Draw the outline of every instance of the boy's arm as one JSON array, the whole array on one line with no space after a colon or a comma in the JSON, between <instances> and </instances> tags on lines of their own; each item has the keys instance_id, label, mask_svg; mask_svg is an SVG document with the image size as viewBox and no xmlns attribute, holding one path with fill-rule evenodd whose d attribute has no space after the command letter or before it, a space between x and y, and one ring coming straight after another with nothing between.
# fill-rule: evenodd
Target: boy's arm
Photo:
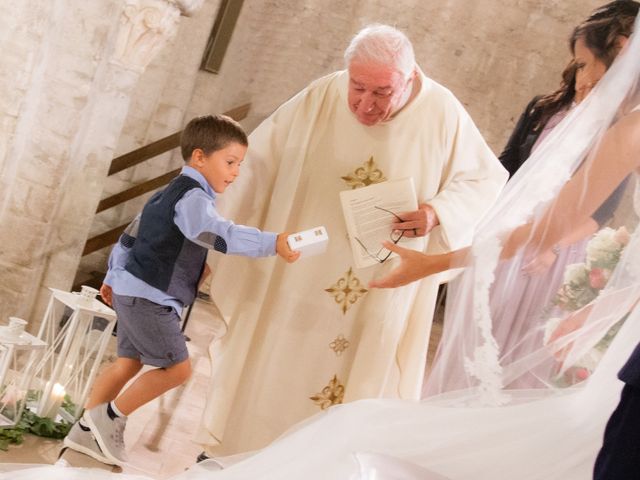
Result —
<instances>
[{"instance_id":1,"label":"boy's arm","mask_svg":"<svg viewBox=\"0 0 640 480\"><path fill-rule=\"evenodd\" d=\"M216 210L211 199L201 189L197 188L187 192L176 205L175 210L174 221L185 237L197 244L209 249L213 249L222 253L248 256L253 257L270 256L276 254L276 243L278 235L270 232L263 232L256 228L236 224L220 215Z\"/></svg>"},{"instance_id":2,"label":"boy's arm","mask_svg":"<svg viewBox=\"0 0 640 480\"><path fill-rule=\"evenodd\" d=\"M114 246L109 256L107 273L100 288L100 295L102 299L108 306L112 306L112 298L113 291L112 287L114 272L119 269L124 269L126 264L130 248L125 247L121 242L123 233Z\"/></svg>"},{"instance_id":3,"label":"boy's arm","mask_svg":"<svg viewBox=\"0 0 640 480\"><path fill-rule=\"evenodd\" d=\"M139 213L130 224L129 224L121 235L111 251L108 261L108 271L102 284L112 287L112 278L116 270L124 270L137 235L139 225L140 215Z\"/></svg>"},{"instance_id":4,"label":"boy's arm","mask_svg":"<svg viewBox=\"0 0 640 480\"><path fill-rule=\"evenodd\" d=\"M107 284L103 283L100 288L99 292L102 299L109 307L112 307L112 302L113 298L112 296L113 292L112 287Z\"/></svg>"}]
</instances>

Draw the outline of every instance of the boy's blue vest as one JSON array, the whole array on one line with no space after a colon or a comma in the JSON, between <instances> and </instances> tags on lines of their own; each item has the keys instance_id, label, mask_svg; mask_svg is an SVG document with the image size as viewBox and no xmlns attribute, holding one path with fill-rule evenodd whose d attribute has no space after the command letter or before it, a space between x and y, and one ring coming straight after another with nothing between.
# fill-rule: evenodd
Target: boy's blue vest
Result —
<instances>
[{"instance_id":1,"label":"boy's blue vest","mask_svg":"<svg viewBox=\"0 0 640 480\"><path fill-rule=\"evenodd\" d=\"M196 244L185 237L174 222L175 205L186 192L194 188L202 188L198 181L180 174L165 189L153 195L143 208L139 225L138 233L130 253L125 269L137 278L177 299L184 305L189 305L194 301L199 280L204 268L207 253L207 249Z\"/></svg>"}]
</instances>

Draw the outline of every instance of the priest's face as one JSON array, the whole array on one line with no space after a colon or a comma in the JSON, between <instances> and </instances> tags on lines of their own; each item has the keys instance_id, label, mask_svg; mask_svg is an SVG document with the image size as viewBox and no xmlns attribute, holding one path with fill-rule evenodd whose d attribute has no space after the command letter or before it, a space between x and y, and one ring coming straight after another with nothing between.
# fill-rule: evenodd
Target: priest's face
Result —
<instances>
[{"instance_id":1,"label":"priest's face","mask_svg":"<svg viewBox=\"0 0 640 480\"><path fill-rule=\"evenodd\" d=\"M348 101L350 109L360 123L369 126L375 125L389 119L392 115L406 104L410 94L413 77L405 78L401 72L388 66L353 61L349 66L349 78Z\"/></svg>"}]
</instances>

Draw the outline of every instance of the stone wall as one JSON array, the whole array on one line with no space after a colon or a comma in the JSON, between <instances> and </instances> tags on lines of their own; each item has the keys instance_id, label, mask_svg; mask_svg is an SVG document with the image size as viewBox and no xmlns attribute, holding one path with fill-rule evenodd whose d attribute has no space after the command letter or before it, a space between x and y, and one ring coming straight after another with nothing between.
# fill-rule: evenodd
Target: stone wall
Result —
<instances>
[{"instance_id":1,"label":"stone wall","mask_svg":"<svg viewBox=\"0 0 640 480\"><path fill-rule=\"evenodd\" d=\"M517 116L533 94L548 91L557 85L560 72L568 58L566 39L573 25L603 0L515 0L507 3L496 0L395 0L246 0L220 73L216 75L198 69L220 0L207 0L194 17L181 19L177 33L157 55L149 53L144 60L153 60L146 70L118 66L110 61L122 23L123 4L157 1L169 5L182 2L170 0L15 0L0 3L0 160L0 320L10 314L37 316L48 287L70 288L86 237L130 220L145 199L93 216L98 199L181 165L175 152L105 180L104 176L111 158L179 130L194 115L216 112L250 101L253 107L244 125L250 130L284 101L314 79L342 67L342 53L351 36L366 23L384 22L405 30L414 43L418 60L426 74L449 87L465 104L495 152L500 151ZM106 249L82 260L83 270L103 269Z\"/></svg>"},{"instance_id":2,"label":"stone wall","mask_svg":"<svg viewBox=\"0 0 640 480\"><path fill-rule=\"evenodd\" d=\"M497 151L501 149L517 115L534 94L551 90L558 84L559 74L569 57L566 39L574 25L603 0L522 0L507 2L492 0L425 0L365 0L339 1L247 0L221 73L217 78L203 72L198 73L192 101L187 111L187 116L218 110L247 101L252 101L253 109L246 125L250 129L286 99L317 77L343 67L342 54L352 35L364 25L375 22L388 23L405 31L414 44L418 61L426 74L450 88L467 107L489 143Z\"/></svg>"},{"instance_id":3,"label":"stone wall","mask_svg":"<svg viewBox=\"0 0 640 480\"><path fill-rule=\"evenodd\" d=\"M191 102L201 60L217 11L219 0L208 0L193 16L182 18L175 36L170 39L141 76L132 94L130 107L115 150L115 156L131 151L182 129L187 107ZM107 197L146 180L160 175L180 166L182 162L180 157L169 153L157 157L136 167L125 170L106 179L102 196ZM90 229L90 236L102 233L133 218L151 193L137 199L97 214ZM110 248L106 248L83 258L77 278L80 282L92 271L103 271Z\"/></svg>"},{"instance_id":4,"label":"stone wall","mask_svg":"<svg viewBox=\"0 0 640 480\"><path fill-rule=\"evenodd\" d=\"M49 257L82 240L83 228L90 220L89 215L69 225L59 214L63 206L65 193L76 187L69 182L72 175L85 166L86 158L71 157L71 150L74 137L81 127L82 111L89 101L91 92L89 79L95 76L100 63L96 55L104 46L117 11L106 1L92 2L91 6L71 6L65 1L31 1L27 2L3 2L0 14L0 29L3 33L0 89L2 102L9 104L7 110L3 108L0 159L1 204L0 221L0 261L1 279L0 316L4 318L9 314L29 316L47 269ZM73 271L73 263L56 271L61 277L68 277ZM79 199L75 209L78 214L91 199ZM91 22L84 23L86 17L92 18Z\"/></svg>"},{"instance_id":5,"label":"stone wall","mask_svg":"<svg viewBox=\"0 0 640 480\"><path fill-rule=\"evenodd\" d=\"M393 2L385 0L246 0L220 73L212 74L198 69L219 5L219 0L208 0L195 17L183 20L177 35L146 71L139 83L117 149L117 153L124 153L179 130L192 116L221 111L251 101L252 111L243 123L249 131L282 103L317 77L343 67L342 53L354 33L367 23L378 22L391 24L405 31L414 43L418 61L425 73L450 88L467 107L492 148L499 153L519 113L534 94L550 91L558 84L559 74L569 57L566 40L573 26L603 0L522 0L510 2L491 0L432 0L400 0ZM105 197L181 165L182 159L174 152L110 178L106 185ZM99 214L91 229L93 235L130 220L143 204L148 195L126 205ZM108 248L84 259L82 269L86 272L103 269Z\"/></svg>"},{"instance_id":6,"label":"stone wall","mask_svg":"<svg viewBox=\"0 0 640 480\"><path fill-rule=\"evenodd\" d=\"M0 103L0 311L0 320L13 314L34 320L31 330L35 328L49 296L48 287L70 289L105 180L105 176L126 117L133 88L148 62L167 37L173 34L180 15L179 2L160 0L97 0L89 2L77 0L22 0L2 3L0 7ZM145 35L145 41L140 43L138 35Z\"/></svg>"}]
</instances>

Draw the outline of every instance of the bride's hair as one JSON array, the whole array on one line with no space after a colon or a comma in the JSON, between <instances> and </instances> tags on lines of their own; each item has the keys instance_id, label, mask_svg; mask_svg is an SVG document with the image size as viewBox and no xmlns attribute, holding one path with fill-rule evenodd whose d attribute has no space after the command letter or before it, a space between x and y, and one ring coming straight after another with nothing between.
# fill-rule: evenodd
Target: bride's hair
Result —
<instances>
[{"instance_id":1,"label":"bride's hair","mask_svg":"<svg viewBox=\"0 0 640 480\"><path fill-rule=\"evenodd\" d=\"M610 67L620 50L619 37L623 37L628 38L633 32L633 28L640 4L636 2L623 2L628 5L624 10L611 8L611 14L607 16L604 11L598 15L595 14L587 20L575 28L570 38L570 48L573 53L578 39L582 39L589 50L601 61L608 67ZM616 4L619 2L612 2Z\"/></svg>"},{"instance_id":2,"label":"bride's hair","mask_svg":"<svg viewBox=\"0 0 640 480\"><path fill-rule=\"evenodd\" d=\"M573 55L575 49L575 45L578 39L583 39L587 47L597 59L602 61L608 69L619 52L620 48L618 40L619 36L629 37L633 30L633 24L640 8L640 3L630 0L616 0L597 9L583 22L574 28L569 40L569 46ZM534 108L538 111L539 116L535 126L536 130L542 129L553 115L570 105L575 96L576 66L572 59L562 72L562 81L560 87L555 91L540 98L536 103Z\"/></svg>"},{"instance_id":3,"label":"bride's hair","mask_svg":"<svg viewBox=\"0 0 640 480\"><path fill-rule=\"evenodd\" d=\"M630 16L635 17L638 11L639 3L633 0L615 0L611 2L595 9L587 19L587 21L602 20L600 19L617 16Z\"/></svg>"},{"instance_id":4,"label":"bride's hair","mask_svg":"<svg viewBox=\"0 0 640 480\"><path fill-rule=\"evenodd\" d=\"M556 91L541 97L536 103L534 107L539 113L539 118L534 128L536 131L542 129L552 116L572 103L576 93L575 88L577 65L572 59L562 72L562 79L560 87Z\"/></svg>"}]
</instances>

